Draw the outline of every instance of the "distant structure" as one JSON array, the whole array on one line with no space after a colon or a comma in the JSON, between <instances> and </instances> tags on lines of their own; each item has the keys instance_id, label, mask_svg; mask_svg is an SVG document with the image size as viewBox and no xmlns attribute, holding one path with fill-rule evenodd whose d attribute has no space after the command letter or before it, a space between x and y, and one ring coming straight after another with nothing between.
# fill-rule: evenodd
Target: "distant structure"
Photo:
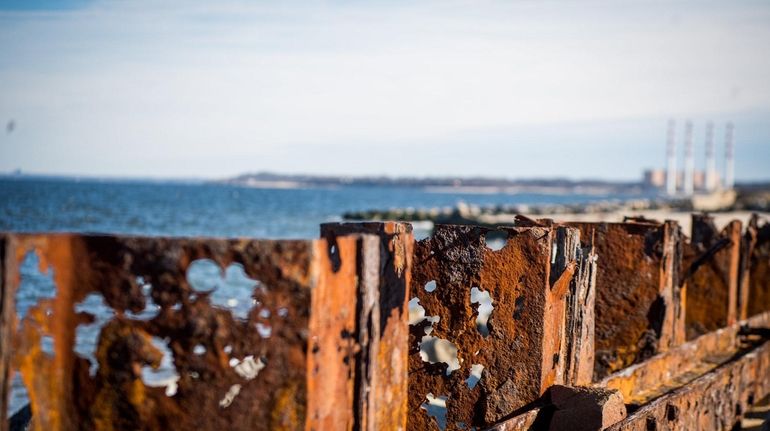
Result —
<instances>
[{"instance_id":1,"label":"distant structure","mask_svg":"<svg viewBox=\"0 0 770 431\"><path fill-rule=\"evenodd\" d=\"M666 169L651 169L644 171L643 183L648 187L664 190L668 196L693 196L696 192L713 193L732 190L734 183L734 127L732 123L727 123L725 131L725 157L724 182L720 183L720 176L716 166L713 122L707 122L705 133L705 168L701 170L695 170L693 139L693 125L691 121L686 121L683 136L684 158L682 171L677 169L676 147L675 138L676 126L674 120L669 120L667 125L666 146Z\"/></svg>"},{"instance_id":2,"label":"distant structure","mask_svg":"<svg viewBox=\"0 0 770 431\"><path fill-rule=\"evenodd\" d=\"M688 196L692 195L694 191L694 169L693 140L692 136L693 128L692 122L688 120L685 124L684 139L684 180L683 193Z\"/></svg>"},{"instance_id":3,"label":"distant structure","mask_svg":"<svg viewBox=\"0 0 770 431\"><path fill-rule=\"evenodd\" d=\"M728 123L726 127L725 136L725 176L724 185L726 189L732 189L734 185L734 143L733 139L734 127L732 123Z\"/></svg>"},{"instance_id":4,"label":"distant structure","mask_svg":"<svg viewBox=\"0 0 770 431\"><path fill-rule=\"evenodd\" d=\"M706 130L705 145L706 149L705 153L706 159L706 167L705 190L712 193L717 188L718 182L716 167L715 149L713 136L714 126L713 122L709 121L706 126Z\"/></svg>"},{"instance_id":5,"label":"distant structure","mask_svg":"<svg viewBox=\"0 0 770 431\"><path fill-rule=\"evenodd\" d=\"M675 143L675 123L673 119L668 121L667 140L667 158L666 181L666 190L668 195L674 195L676 192L676 166Z\"/></svg>"}]
</instances>

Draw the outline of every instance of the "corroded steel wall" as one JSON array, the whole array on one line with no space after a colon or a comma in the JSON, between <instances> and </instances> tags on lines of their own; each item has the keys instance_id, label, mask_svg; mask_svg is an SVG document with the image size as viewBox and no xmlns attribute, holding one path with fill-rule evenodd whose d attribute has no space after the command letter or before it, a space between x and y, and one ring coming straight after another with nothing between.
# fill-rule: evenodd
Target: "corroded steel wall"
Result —
<instances>
[{"instance_id":1,"label":"corroded steel wall","mask_svg":"<svg viewBox=\"0 0 770 431\"><path fill-rule=\"evenodd\" d=\"M52 271L57 295L34 304L22 322L10 321L16 332L11 361L19 371L29 392L35 430L209 429L349 429L353 427L354 369L357 293L357 238L339 238L331 251L325 241L279 241L146 238L60 235L5 235L4 299L20 285L19 263L29 250L40 255L41 271ZM223 269L236 262L254 283L247 297L252 301L246 313L239 315L212 302L215 292L194 290L185 275L190 264L199 259L210 259ZM113 315L101 329L94 355L99 367L92 375L89 360L73 352L78 326L92 323L97 316L77 309L91 295L97 295ZM142 368L159 366L164 355L157 343L164 344L173 353L173 365L178 376L174 389L147 386L142 380ZM53 351L44 351L45 338L53 341ZM151 302L157 305L153 315L147 316Z\"/></svg>"},{"instance_id":2,"label":"corroded steel wall","mask_svg":"<svg viewBox=\"0 0 770 431\"><path fill-rule=\"evenodd\" d=\"M59 234L4 234L0 239L0 430L7 426L4 416L12 372L19 371L30 394L33 429L296 429L427 430L445 421L447 430L481 428L504 430L561 429L568 423L572 431L599 429L730 429L754 403L770 393L770 226L754 218L743 233L737 221L718 232L709 216L696 215L690 240L675 223L638 219L625 223L561 223L519 217L515 227L437 226L431 237L415 243L408 223L329 223L321 226L321 240L299 241L187 238L153 238ZM23 279L19 267L32 251L39 257L40 270L51 278L56 291L37 300L22 319L16 316L16 294ZM192 266L207 260L223 283L234 266L241 276L237 298L223 298L218 286L203 289L191 279ZM169 358L176 377L159 387L144 380L144 372L163 366ZM75 352L83 327L99 329L92 355ZM101 315L85 306L98 304Z\"/></svg>"},{"instance_id":3,"label":"corroded steel wall","mask_svg":"<svg viewBox=\"0 0 770 431\"><path fill-rule=\"evenodd\" d=\"M594 379L599 380L613 372L642 361L683 341L684 337L684 311L678 279L681 255L681 233L676 222L656 223L628 223L568 223L581 230L581 240L586 244L592 244L598 257L596 283L595 324L595 358Z\"/></svg>"},{"instance_id":4,"label":"corroded steel wall","mask_svg":"<svg viewBox=\"0 0 770 431\"><path fill-rule=\"evenodd\" d=\"M558 244L578 247L579 241L558 241L555 232L560 229L578 233L573 229L541 226L500 229L506 236L505 246L497 251L487 247L486 237L490 231L480 227L439 225L432 237L416 243L411 293L424 310L423 318L412 321L409 345L409 429L430 429L436 426L427 411L431 398L445 397L447 430L491 425L536 400L551 384L564 382L566 341L565 326L568 295L577 264L574 253L557 252ZM480 301L472 302L473 288L481 296L488 294L493 307L485 331L478 321ZM561 267L552 258L563 256ZM472 375L480 367L484 367L480 375ZM430 358L443 354L444 360Z\"/></svg>"}]
</instances>

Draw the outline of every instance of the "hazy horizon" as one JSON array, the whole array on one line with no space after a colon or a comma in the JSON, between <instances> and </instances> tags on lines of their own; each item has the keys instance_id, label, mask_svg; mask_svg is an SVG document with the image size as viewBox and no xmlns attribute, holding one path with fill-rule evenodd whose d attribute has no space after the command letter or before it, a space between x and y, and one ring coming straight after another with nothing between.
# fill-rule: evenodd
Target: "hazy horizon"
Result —
<instances>
[{"instance_id":1,"label":"hazy horizon","mask_svg":"<svg viewBox=\"0 0 770 431\"><path fill-rule=\"evenodd\" d=\"M721 171L725 123L735 123L737 182L770 180L770 3L758 1L726 2L685 0L672 2L591 1L501 2L293 2L277 4L231 1L208 4L196 1L16 1L0 0L0 40L6 49L0 63L0 171L90 177L169 179L215 179L262 171L292 174L411 177L436 176L637 180L645 168L663 168L667 120L675 119L680 167L684 122L693 121L696 167L703 169L705 122L714 121L718 166Z\"/></svg>"}]
</instances>

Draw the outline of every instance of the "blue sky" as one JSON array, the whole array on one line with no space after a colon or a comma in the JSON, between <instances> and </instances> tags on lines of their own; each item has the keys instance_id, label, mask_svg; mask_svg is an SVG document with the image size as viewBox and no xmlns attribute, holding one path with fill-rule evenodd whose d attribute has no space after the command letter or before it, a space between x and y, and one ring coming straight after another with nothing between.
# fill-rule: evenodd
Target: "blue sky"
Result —
<instances>
[{"instance_id":1,"label":"blue sky","mask_svg":"<svg viewBox=\"0 0 770 431\"><path fill-rule=\"evenodd\" d=\"M263 170L300 173L371 175L437 175L637 179L645 167L663 167L666 120L677 119L679 151L685 119L694 121L697 164L702 167L704 123L715 121L718 153L722 153L724 124L731 120L736 126L736 175L738 180L770 179L770 2L662 1L557 1L299 2L95 1L29 2L0 0L0 123L16 122L12 133L0 129L0 172L22 171L73 175L215 178Z\"/></svg>"}]
</instances>

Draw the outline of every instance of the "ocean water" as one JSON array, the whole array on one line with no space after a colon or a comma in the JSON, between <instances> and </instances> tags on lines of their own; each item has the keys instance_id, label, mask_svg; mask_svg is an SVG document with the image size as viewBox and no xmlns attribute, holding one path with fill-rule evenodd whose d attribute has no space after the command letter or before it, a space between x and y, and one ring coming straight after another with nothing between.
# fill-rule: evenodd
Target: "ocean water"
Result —
<instances>
[{"instance_id":1,"label":"ocean water","mask_svg":"<svg viewBox=\"0 0 770 431\"><path fill-rule=\"evenodd\" d=\"M460 202L479 205L518 204L577 203L609 199L623 199L631 196L499 194L440 193L408 188L365 187L315 189L259 189L217 184L134 181L112 181L26 178L0 178L0 231L29 232L77 232L149 235L276 238L317 238L320 223L341 220L341 214L347 211L401 207L427 208L453 206ZM222 305L242 312L253 286L240 269L231 267L224 274L212 262L194 262L187 274L191 284L217 289L211 300L219 299ZM37 256L29 253L21 266L22 281L16 297L16 306L20 319L38 299L53 296L56 289L49 274L37 271ZM112 317L113 311L95 294L77 305L78 309L96 315L96 323L78 327L75 353L92 360L100 328ZM171 352L161 339L155 342L166 355L159 370L147 370L143 376L148 384L166 386L168 394L172 392L175 376ZM26 404L27 396L18 375L14 377L9 410L12 414ZM146 310L131 318L142 319L152 318L155 306L150 301ZM43 350L53 351L44 339ZM426 231L417 231L418 236L427 235Z\"/></svg>"},{"instance_id":2,"label":"ocean water","mask_svg":"<svg viewBox=\"0 0 770 431\"><path fill-rule=\"evenodd\" d=\"M627 197L623 195L480 194L431 192L413 188L361 187L314 189L259 189L216 184L206 184L81 180L0 178L0 231L67 231L151 235L286 238L313 238L318 236L318 223L340 220L340 215L346 211L403 207L426 208L453 206L462 201L471 204L484 205L513 204L576 203Z\"/></svg>"}]
</instances>

